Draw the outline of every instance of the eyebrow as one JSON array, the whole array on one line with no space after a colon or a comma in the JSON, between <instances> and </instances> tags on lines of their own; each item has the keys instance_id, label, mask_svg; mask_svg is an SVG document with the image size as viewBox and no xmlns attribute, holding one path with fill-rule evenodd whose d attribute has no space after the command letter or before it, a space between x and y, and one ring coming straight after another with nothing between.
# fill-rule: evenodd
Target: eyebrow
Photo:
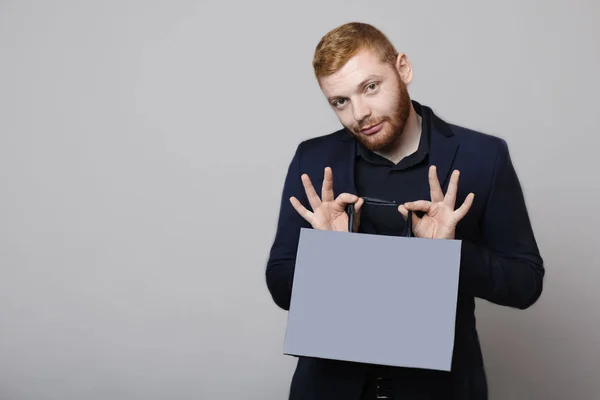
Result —
<instances>
[{"instance_id":1,"label":"eyebrow","mask_svg":"<svg viewBox=\"0 0 600 400\"><path fill-rule=\"evenodd\" d=\"M379 75L375 74L371 74L365 79L357 85L357 89L362 87L367 84L370 80L377 79L381 80L383 77ZM343 96L331 96L333 97L328 97L328 100L330 103L341 98L343 98Z\"/></svg>"}]
</instances>

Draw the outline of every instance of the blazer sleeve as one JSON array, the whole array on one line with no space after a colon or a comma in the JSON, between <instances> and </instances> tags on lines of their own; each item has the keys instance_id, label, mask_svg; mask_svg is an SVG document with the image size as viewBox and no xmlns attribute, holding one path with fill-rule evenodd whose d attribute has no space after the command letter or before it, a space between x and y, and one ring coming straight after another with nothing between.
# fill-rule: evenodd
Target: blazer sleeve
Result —
<instances>
[{"instance_id":1,"label":"blazer sleeve","mask_svg":"<svg viewBox=\"0 0 600 400\"><path fill-rule=\"evenodd\" d=\"M460 288L476 297L482 298L499 305L525 309L534 304L542 293L545 270L533 232L525 203L524 196L505 141L501 139L501 143L496 159L491 189L485 208L481 228L483 232L479 241L462 240Z\"/></svg>"},{"instance_id":2,"label":"blazer sleeve","mask_svg":"<svg viewBox=\"0 0 600 400\"><path fill-rule=\"evenodd\" d=\"M276 232L267 263L265 275L268 289L275 303L284 310L289 310L297 250L301 227L311 228L310 224L303 219L293 207L289 200L291 196L295 196L300 202L306 205L307 201L301 179L300 163L302 142L297 148L288 169L284 184Z\"/></svg>"}]
</instances>

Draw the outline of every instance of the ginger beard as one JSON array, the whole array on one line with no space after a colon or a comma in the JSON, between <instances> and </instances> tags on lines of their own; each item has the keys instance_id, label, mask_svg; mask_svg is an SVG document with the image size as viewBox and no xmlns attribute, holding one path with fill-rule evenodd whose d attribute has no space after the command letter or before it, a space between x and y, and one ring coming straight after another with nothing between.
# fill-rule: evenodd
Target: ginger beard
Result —
<instances>
[{"instance_id":1,"label":"ginger beard","mask_svg":"<svg viewBox=\"0 0 600 400\"><path fill-rule=\"evenodd\" d=\"M411 102L406 85L398 75L398 96L392 107L392 115L382 116L371 116L352 126L347 128L366 148L372 151L385 151L394 145L401 136L406 125L410 111ZM373 126L383 122L381 128L378 132L370 134L366 134L361 131L363 128Z\"/></svg>"}]
</instances>

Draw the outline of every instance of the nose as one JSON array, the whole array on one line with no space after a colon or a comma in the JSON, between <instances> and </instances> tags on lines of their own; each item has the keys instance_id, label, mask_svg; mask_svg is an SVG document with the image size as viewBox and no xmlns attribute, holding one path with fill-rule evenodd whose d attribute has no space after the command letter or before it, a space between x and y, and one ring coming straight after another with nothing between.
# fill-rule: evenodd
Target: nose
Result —
<instances>
[{"instance_id":1,"label":"nose","mask_svg":"<svg viewBox=\"0 0 600 400\"><path fill-rule=\"evenodd\" d=\"M353 115L356 121L360 122L370 115L371 111L369 107L364 102L359 100L355 100L352 104L353 104L352 111L353 109Z\"/></svg>"}]
</instances>

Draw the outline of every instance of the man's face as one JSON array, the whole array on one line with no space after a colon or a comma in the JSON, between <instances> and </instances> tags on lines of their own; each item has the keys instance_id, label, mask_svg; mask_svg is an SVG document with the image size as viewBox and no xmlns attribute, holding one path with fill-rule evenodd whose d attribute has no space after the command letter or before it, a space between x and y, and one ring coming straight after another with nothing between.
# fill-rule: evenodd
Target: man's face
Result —
<instances>
[{"instance_id":1,"label":"man's face","mask_svg":"<svg viewBox=\"0 0 600 400\"><path fill-rule=\"evenodd\" d=\"M403 82L394 66L384 62L373 52L369 50L363 50L345 64L343 68L332 75L323 77L319 80L320 86L343 126L353 133L357 139L372 151L381 151L385 150L395 143L402 134L405 125L408 118L411 105L405 82Z\"/></svg>"}]
</instances>

